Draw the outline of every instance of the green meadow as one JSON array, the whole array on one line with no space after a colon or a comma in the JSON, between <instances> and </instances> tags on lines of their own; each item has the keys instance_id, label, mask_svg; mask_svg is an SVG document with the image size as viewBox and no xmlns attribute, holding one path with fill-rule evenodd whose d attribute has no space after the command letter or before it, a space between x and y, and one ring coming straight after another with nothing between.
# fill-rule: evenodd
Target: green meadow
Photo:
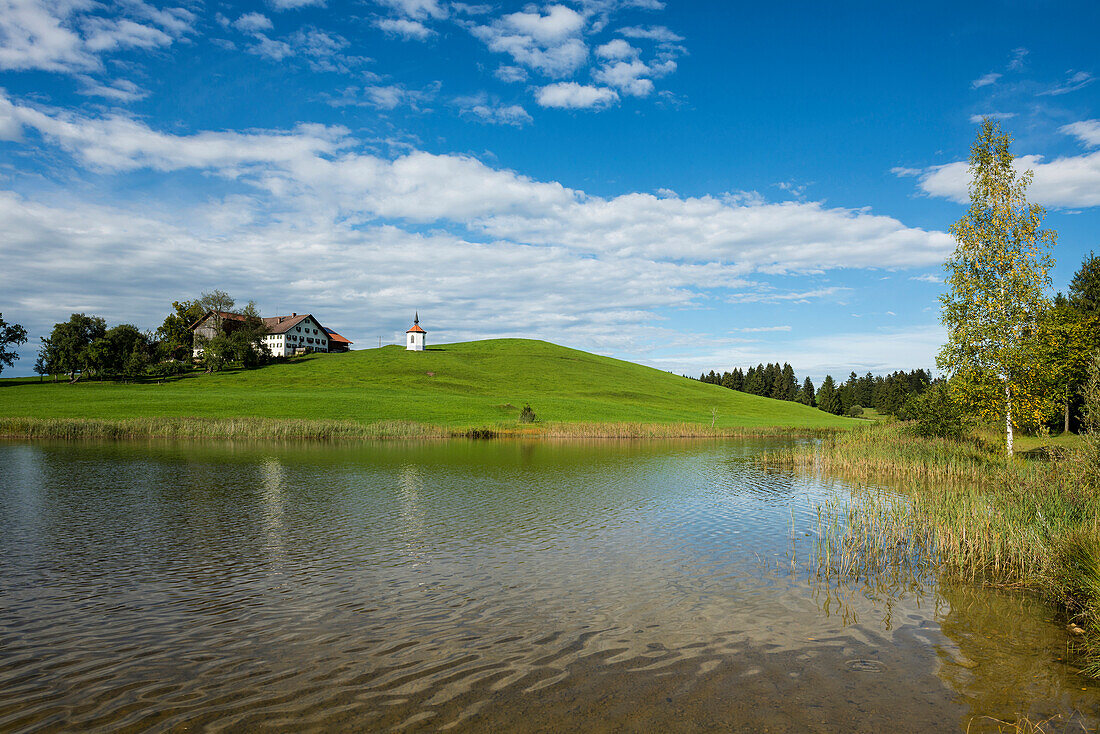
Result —
<instances>
[{"instance_id":1,"label":"green meadow","mask_svg":"<svg viewBox=\"0 0 1100 734\"><path fill-rule=\"evenodd\" d=\"M535 340L499 339L440 345L423 352L409 352L399 345L339 354L310 355L256 369L229 370L213 374L190 373L182 377L133 383L82 381L75 384L30 378L0 379L0 433L19 436L34 421L63 419L71 428L73 420L131 421L132 433L158 434L157 426L177 425L170 434L222 434L211 421L250 419L250 432L261 435L288 421L303 422L300 433L326 435L318 426L340 426L331 435L415 435L459 433L477 428L568 435L602 435L601 426L619 426L614 435L740 433L777 429L809 432L850 427L858 422L794 403L763 398L699 382L648 367ZM519 424L519 413L529 403L539 419L535 424ZM200 419L189 428L179 428L181 419Z\"/></svg>"}]
</instances>

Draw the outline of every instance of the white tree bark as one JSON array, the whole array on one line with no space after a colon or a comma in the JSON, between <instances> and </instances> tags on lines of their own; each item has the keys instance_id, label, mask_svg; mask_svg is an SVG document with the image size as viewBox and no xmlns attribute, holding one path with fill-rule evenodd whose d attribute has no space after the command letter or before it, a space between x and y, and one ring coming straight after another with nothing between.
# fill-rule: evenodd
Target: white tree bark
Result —
<instances>
[{"instance_id":1,"label":"white tree bark","mask_svg":"<svg viewBox=\"0 0 1100 734\"><path fill-rule=\"evenodd\" d=\"M1009 380L1005 379L1005 392L1006 408L1005 412L1006 420L1006 448L1008 456L1013 456L1013 436L1012 407Z\"/></svg>"}]
</instances>

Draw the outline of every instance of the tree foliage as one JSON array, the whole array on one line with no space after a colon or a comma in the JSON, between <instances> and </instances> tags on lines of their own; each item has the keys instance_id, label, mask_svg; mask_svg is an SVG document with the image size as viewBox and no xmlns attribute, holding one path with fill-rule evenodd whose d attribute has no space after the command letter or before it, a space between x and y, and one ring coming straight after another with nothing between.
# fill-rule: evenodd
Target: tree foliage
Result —
<instances>
[{"instance_id":1,"label":"tree foliage","mask_svg":"<svg viewBox=\"0 0 1100 734\"><path fill-rule=\"evenodd\" d=\"M5 321L0 312L0 373L5 366L12 366L19 357L19 352L13 348L26 342L26 330L19 324L10 324Z\"/></svg>"},{"instance_id":2,"label":"tree foliage","mask_svg":"<svg viewBox=\"0 0 1100 734\"><path fill-rule=\"evenodd\" d=\"M102 318L81 314L72 314L68 321L55 324L49 337L43 338L39 356L39 365L46 374L67 374L72 382L76 382L84 372L94 370L99 357L98 350L93 350L93 344L106 335L106 324Z\"/></svg>"},{"instance_id":3,"label":"tree foliage","mask_svg":"<svg viewBox=\"0 0 1100 734\"><path fill-rule=\"evenodd\" d=\"M205 313L204 305L198 300L192 301L176 301L172 303L173 312L168 315L156 332L160 356L164 359L185 360L191 355L193 336L191 328Z\"/></svg>"},{"instance_id":4,"label":"tree foliage","mask_svg":"<svg viewBox=\"0 0 1100 734\"><path fill-rule=\"evenodd\" d=\"M908 372L898 371L886 376L876 376L869 372L862 376L852 372L845 383L838 385L832 382L840 404L840 414L847 414L853 407L874 408L881 413L900 416L910 398L923 392L931 383L931 374L922 368ZM711 371L700 374L698 380L749 393L801 403L812 407L818 406L817 395L813 381L806 377L800 387L794 369L788 364L770 363L757 365L743 372L740 367L726 372Z\"/></svg>"},{"instance_id":5,"label":"tree foliage","mask_svg":"<svg viewBox=\"0 0 1100 734\"><path fill-rule=\"evenodd\" d=\"M216 328L215 335L197 344L203 351L203 358L207 372L219 371L228 363L237 363L247 368L261 365L270 361L270 352L263 340L268 331L254 302L250 302L232 319L219 317L215 319ZM233 300L223 293L215 292L219 294L220 302L232 304ZM203 294L204 300L211 294Z\"/></svg>"},{"instance_id":6,"label":"tree foliage","mask_svg":"<svg viewBox=\"0 0 1100 734\"><path fill-rule=\"evenodd\" d=\"M944 381L939 381L927 390L919 395L913 397L906 405L905 417L915 421L913 430L919 435L929 437L958 438L962 435L966 427L964 411L954 398Z\"/></svg>"},{"instance_id":7,"label":"tree foliage","mask_svg":"<svg viewBox=\"0 0 1100 734\"><path fill-rule=\"evenodd\" d=\"M1073 307L1072 302L1059 297L1051 308L1043 314L1038 327L1038 336L1036 340L1036 357L1045 364L1045 372L1049 381L1050 393L1062 406L1063 432L1071 430L1071 408L1087 378L1093 354L1100 345L1100 311L1093 313L1082 312Z\"/></svg>"},{"instance_id":8,"label":"tree foliage","mask_svg":"<svg viewBox=\"0 0 1100 734\"><path fill-rule=\"evenodd\" d=\"M1094 252L1090 252L1070 282L1069 293L1069 301L1076 310L1087 315L1100 316L1100 258Z\"/></svg>"},{"instance_id":9,"label":"tree foliage","mask_svg":"<svg viewBox=\"0 0 1100 734\"><path fill-rule=\"evenodd\" d=\"M840 415L843 410L837 391L835 382L831 375L827 375L824 379L821 386L817 392L817 400L819 409L835 415Z\"/></svg>"},{"instance_id":10,"label":"tree foliage","mask_svg":"<svg viewBox=\"0 0 1100 734\"><path fill-rule=\"evenodd\" d=\"M957 246L945 265L950 291L942 296L943 316L949 339L939 354L938 365L957 378L953 383L961 387L957 394L968 407L988 416L1005 418L1007 452L1012 453L1013 426L1032 421L1043 412L1041 390L1042 380L1033 357L1037 323L1047 304L1045 294L1052 262L1049 250L1055 240L1054 232L1042 229L1043 207L1026 202L1026 192L1032 173L1015 174L1009 136L1000 132L996 123L986 119L980 129L970 156L970 207L967 214L950 227Z\"/></svg>"},{"instance_id":11,"label":"tree foliage","mask_svg":"<svg viewBox=\"0 0 1100 734\"><path fill-rule=\"evenodd\" d=\"M814 385L812 381L809 377L806 377L800 390L798 396L798 401L803 404L812 407L816 405L816 393Z\"/></svg>"}]
</instances>

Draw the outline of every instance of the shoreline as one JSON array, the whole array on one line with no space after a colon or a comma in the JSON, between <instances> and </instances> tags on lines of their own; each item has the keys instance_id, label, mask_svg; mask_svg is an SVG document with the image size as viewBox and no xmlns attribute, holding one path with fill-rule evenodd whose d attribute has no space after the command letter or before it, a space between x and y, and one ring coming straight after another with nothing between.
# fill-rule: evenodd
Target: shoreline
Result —
<instances>
[{"instance_id":1,"label":"shoreline","mask_svg":"<svg viewBox=\"0 0 1100 734\"><path fill-rule=\"evenodd\" d=\"M361 423L350 420L322 420L243 417L235 418L164 417L113 419L4 417L0 421L0 438L8 439L196 439L303 440L321 441L336 440L453 439L541 439L564 438L608 439L733 438L764 438L768 437L817 438L836 434L840 429L778 426L740 427L716 427L685 423L585 422L558 422L527 425L494 425L451 427L396 420Z\"/></svg>"}]
</instances>

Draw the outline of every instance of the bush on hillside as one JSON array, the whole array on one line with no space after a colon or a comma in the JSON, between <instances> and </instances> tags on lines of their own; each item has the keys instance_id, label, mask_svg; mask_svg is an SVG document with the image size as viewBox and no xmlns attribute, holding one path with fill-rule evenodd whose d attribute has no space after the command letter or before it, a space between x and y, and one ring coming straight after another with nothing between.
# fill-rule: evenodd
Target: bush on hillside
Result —
<instances>
[{"instance_id":1,"label":"bush on hillside","mask_svg":"<svg viewBox=\"0 0 1100 734\"><path fill-rule=\"evenodd\" d=\"M863 407L857 404L858 405L853 405L849 408L848 413L850 417L858 418L863 416L864 411Z\"/></svg>"},{"instance_id":2,"label":"bush on hillside","mask_svg":"<svg viewBox=\"0 0 1100 734\"><path fill-rule=\"evenodd\" d=\"M533 410L529 404L525 404L519 416L519 423L531 423L537 421L537 417Z\"/></svg>"}]
</instances>

